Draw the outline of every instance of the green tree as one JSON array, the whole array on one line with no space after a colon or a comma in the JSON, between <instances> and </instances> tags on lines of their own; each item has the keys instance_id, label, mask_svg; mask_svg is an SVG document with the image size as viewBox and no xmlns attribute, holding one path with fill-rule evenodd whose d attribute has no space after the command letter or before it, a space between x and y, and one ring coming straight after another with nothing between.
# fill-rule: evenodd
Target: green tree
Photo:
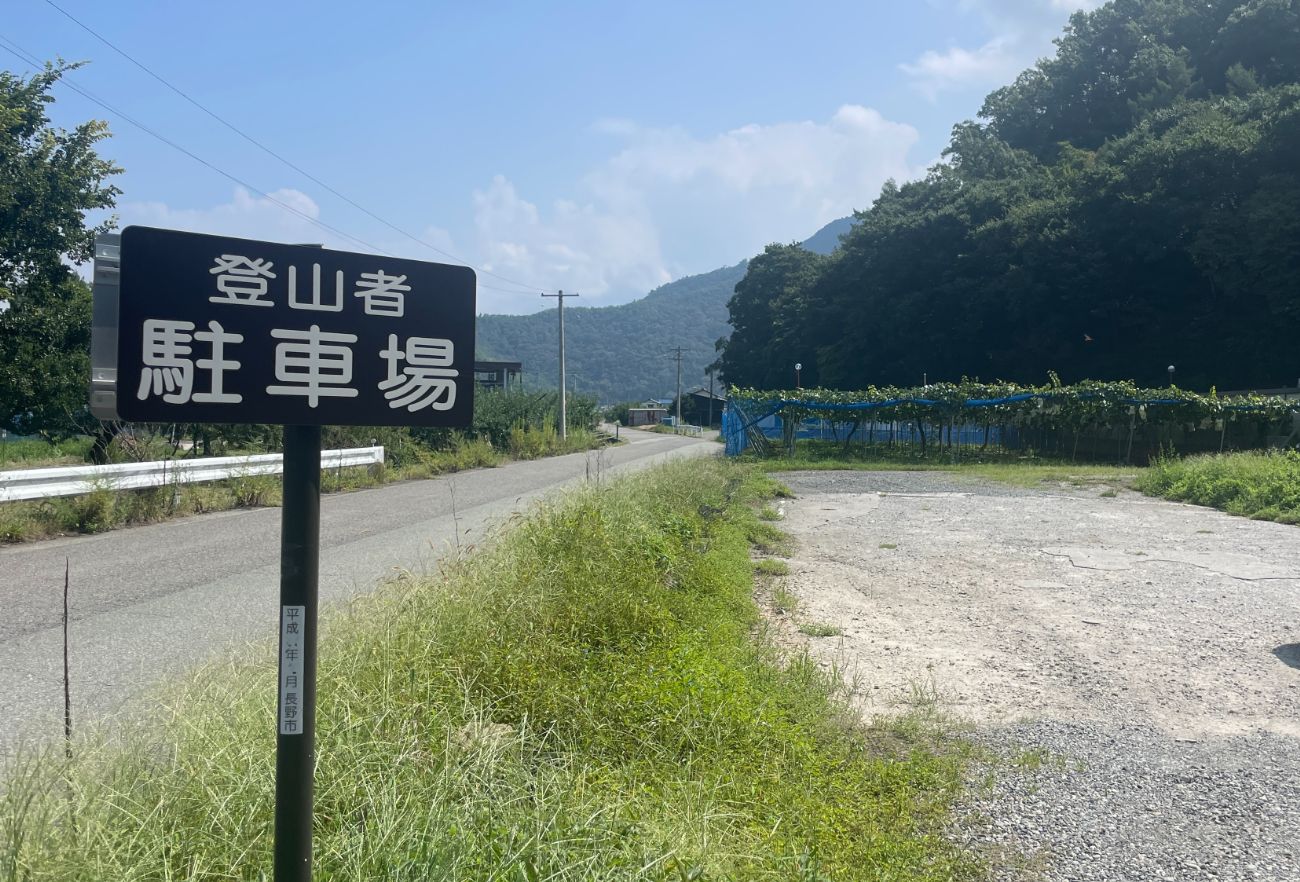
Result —
<instances>
[{"instance_id":1,"label":"green tree","mask_svg":"<svg viewBox=\"0 0 1300 882\"><path fill-rule=\"evenodd\" d=\"M797 244L784 245L772 244L750 262L745 277L735 286L735 295L727 302L734 331L729 342L719 341L721 373L728 384L766 388L782 385L793 385L794 363L803 363L808 384L816 383L816 367L806 320L807 292L828 259Z\"/></svg>"},{"instance_id":2,"label":"green tree","mask_svg":"<svg viewBox=\"0 0 1300 882\"><path fill-rule=\"evenodd\" d=\"M1092 12L1074 15L1054 54L987 97L980 120L957 125L941 162L919 181L886 185L831 257L795 273L792 255L771 250L753 261L731 304L733 334L722 357L730 380L759 388L790 387L786 372L764 373L766 366L785 364L791 340L809 349L821 384L840 389L958 380L973 375L1036 385L1055 370L1065 381L1134 379L1147 386L1165 383L1165 365L1176 364L1179 383L1202 389L1277 386L1297 376L1291 341L1300 333L1300 169L1300 0L1116 0Z\"/></svg>"},{"instance_id":3,"label":"green tree","mask_svg":"<svg viewBox=\"0 0 1300 882\"><path fill-rule=\"evenodd\" d=\"M90 290L68 266L91 260L95 235L112 227L112 220L89 227L86 212L112 207L119 190L107 181L121 170L95 153L96 144L109 135L105 122L89 121L69 131L52 126L46 112L54 84L75 65L59 62L28 78L0 71L0 298L7 306L0 315L0 424L13 431L57 436L84 429L92 422L86 409L90 331Z\"/></svg>"}]
</instances>

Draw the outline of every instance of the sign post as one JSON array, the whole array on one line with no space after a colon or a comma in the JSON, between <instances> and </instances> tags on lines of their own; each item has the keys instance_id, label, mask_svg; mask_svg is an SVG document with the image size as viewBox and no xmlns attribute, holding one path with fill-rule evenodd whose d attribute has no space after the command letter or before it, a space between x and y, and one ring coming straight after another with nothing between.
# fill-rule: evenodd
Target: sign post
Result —
<instances>
[{"instance_id":1,"label":"sign post","mask_svg":"<svg viewBox=\"0 0 1300 882\"><path fill-rule=\"evenodd\" d=\"M313 787L317 649L320 467L321 439L320 426L285 426L281 547L279 691L276 778L274 880L310 880L311 876Z\"/></svg>"},{"instance_id":2,"label":"sign post","mask_svg":"<svg viewBox=\"0 0 1300 882\"><path fill-rule=\"evenodd\" d=\"M268 423L285 425L281 552L274 871L275 882L308 882L311 878L317 651L321 425L464 427L472 422L475 275L466 267L131 226L121 233L96 239L90 410L101 419L170 423Z\"/></svg>"}]
</instances>

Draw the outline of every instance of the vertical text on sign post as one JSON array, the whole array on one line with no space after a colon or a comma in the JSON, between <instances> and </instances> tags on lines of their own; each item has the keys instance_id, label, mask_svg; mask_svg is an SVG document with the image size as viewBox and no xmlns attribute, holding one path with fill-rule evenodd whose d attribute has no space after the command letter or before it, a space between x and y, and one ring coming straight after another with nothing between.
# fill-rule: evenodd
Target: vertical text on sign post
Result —
<instances>
[{"instance_id":1,"label":"vertical text on sign post","mask_svg":"<svg viewBox=\"0 0 1300 882\"><path fill-rule=\"evenodd\" d=\"M304 692L303 671L305 607L300 605L292 606L282 606L280 643L279 730L280 735L296 735L302 733L302 717Z\"/></svg>"}]
</instances>

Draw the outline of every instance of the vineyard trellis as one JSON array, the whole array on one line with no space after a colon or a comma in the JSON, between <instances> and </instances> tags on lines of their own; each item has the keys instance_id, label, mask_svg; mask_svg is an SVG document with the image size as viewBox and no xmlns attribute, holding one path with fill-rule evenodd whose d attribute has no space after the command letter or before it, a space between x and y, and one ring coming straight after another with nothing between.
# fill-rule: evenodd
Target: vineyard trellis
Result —
<instances>
[{"instance_id":1,"label":"vineyard trellis","mask_svg":"<svg viewBox=\"0 0 1300 882\"><path fill-rule=\"evenodd\" d=\"M811 389L765 391L745 389L732 390L723 428L728 454L735 455L754 445L760 455L771 452L770 440L759 425L779 417L784 449L793 450L795 427L807 419L826 419L846 451L866 423L911 427L923 452L946 427L950 442L955 427L983 427L983 447L996 427L1000 440L1011 430L1017 438L1074 438L1074 454L1082 433L1111 432L1120 439L1116 457L1126 460L1131 456L1133 436L1139 427L1148 432L1163 428L1218 432L1220 449L1230 426L1248 424L1257 428L1256 437L1263 438L1268 427L1288 422L1300 403L1279 397L1248 394L1221 398L1213 388L1207 395L1174 387L1142 388L1130 381L1086 381L1065 387L1054 377L1049 385L1033 386L965 380L959 383L936 383L913 388L877 387L854 391ZM1125 432L1128 439L1127 451L1122 443Z\"/></svg>"}]
</instances>

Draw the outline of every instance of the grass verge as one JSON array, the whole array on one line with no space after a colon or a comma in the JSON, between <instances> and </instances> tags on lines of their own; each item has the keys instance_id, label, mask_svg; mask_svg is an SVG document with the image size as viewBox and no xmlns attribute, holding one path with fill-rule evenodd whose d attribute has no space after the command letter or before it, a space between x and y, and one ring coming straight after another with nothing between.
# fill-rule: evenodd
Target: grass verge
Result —
<instances>
[{"instance_id":1,"label":"grass verge","mask_svg":"<svg viewBox=\"0 0 1300 882\"><path fill-rule=\"evenodd\" d=\"M247 475L214 482L172 485L141 490L115 490L109 483L86 495L0 504L0 544L32 541L79 533L99 533L126 526L155 523L177 517L241 508L280 505L281 487L280 477ZM554 428L520 428L512 432L503 451L483 440L458 438L447 448L434 451L414 447L403 451L388 451L391 462L377 466L322 470L322 491L326 493L362 489L400 481L423 479L476 468L499 466L507 462L580 452L605 446L604 439L591 431L573 430L562 440Z\"/></svg>"},{"instance_id":2,"label":"grass verge","mask_svg":"<svg viewBox=\"0 0 1300 882\"><path fill-rule=\"evenodd\" d=\"M1231 453L1158 460L1137 480L1137 489L1150 495L1222 509L1232 514L1290 524L1300 523L1300 453L1293 451L1264 451Z\"/></svg>"},{"instance_id":3,"label":"grass verge","mask_svg":"<svg viewBox=\"0 0 1300 882\"><path fill-rule=\"evenodd\" d=\"M865 448L855 447L846 452L841 444L811 440L798 442L794 456L786 456L776 453L768 458L740 457L742 461L753 462L766 472L825 470L906 471L938 471L965 474L1031 488L1046 485L1092 486L1096 485L1128 487L1144 472L1144 468L1127 466L1122 467L1046 459L1013 452L967 450L960 456L937 446L923 457L910 449L891 451L884 447Z\"/></svg>"},{"instance_id":4,"label":"grass verge","mask_svg":"<svg viewBox=\"0 0 1300 882\"><path fill-rule=\"evenodd\" d=\"M973 878L977 870L940 835L950 801L960 789L964 749L914 720L865 729L839 698L839 684L803 656L784 662L757 634L749 532L760 524L754 510L774 487L755 470L698 460L582 491L538 510L469 558L448 565L436 579L404 579L326 619L321 648L316 837L317 879L454 880L945 880ZM155 719L102 745L79 743L70 763L57 748L18 763L0 789L0 879L44 881L263 879L270 866L275 668L270 646L254 655L207 668L165 698Z\"/></svg>"}]
</instances>

